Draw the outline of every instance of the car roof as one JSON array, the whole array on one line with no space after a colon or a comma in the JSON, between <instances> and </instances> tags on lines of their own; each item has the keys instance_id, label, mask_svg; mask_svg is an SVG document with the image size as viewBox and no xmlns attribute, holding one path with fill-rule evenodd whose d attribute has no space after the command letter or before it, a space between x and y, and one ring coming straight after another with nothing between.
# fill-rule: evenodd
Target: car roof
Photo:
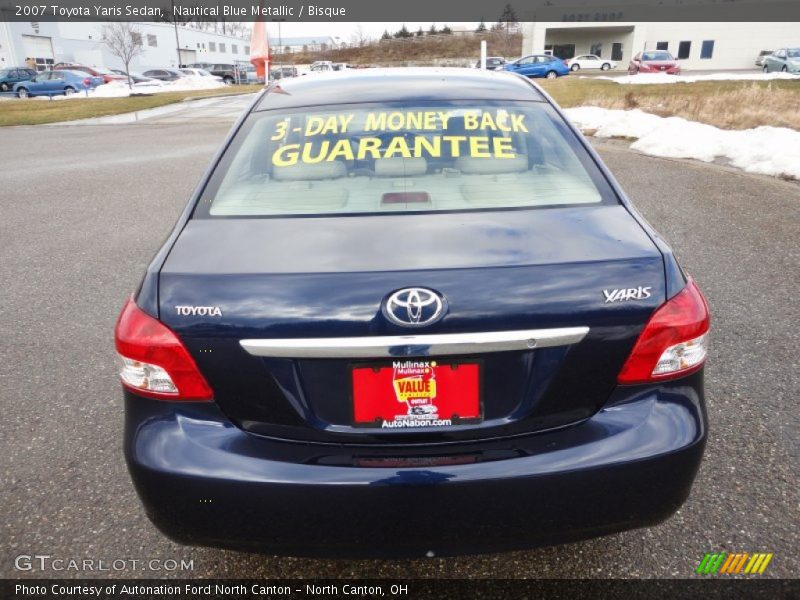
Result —
<instances>
[{"instance_id":1,"label":"car roof","mask_svg":"<svg viewBox=\"0 0 800 600\"><path fill-rule=\"evenodd\" d=\"M505 72L455 68L386 68L334 72L285 80L269 86L265 91L253 111L307 106L328 105L369 102L400 102L450 100L495 100L548 102L536 85L520 76Z\"/></svg>"}]
</instances>

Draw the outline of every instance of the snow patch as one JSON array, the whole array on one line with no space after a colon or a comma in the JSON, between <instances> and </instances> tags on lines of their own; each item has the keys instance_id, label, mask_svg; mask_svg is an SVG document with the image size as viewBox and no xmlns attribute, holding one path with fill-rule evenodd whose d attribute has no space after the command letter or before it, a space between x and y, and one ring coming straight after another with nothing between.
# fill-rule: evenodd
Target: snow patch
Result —
<instances>
[{"instance_id":1,"label":"snow patch","mask_svg":"<svg viewBox=\"0 0 800 600\"><path fill-rule=\"evenodd\" d=\"M636 139L631 148L653 156L673 158L690 158L709 163L720 157L728 160L730 164L747 172L776 176L786 176L800 179L800 132L792 129L766 126L745 130L727 130L677 117L661 117L638 110L615 110L596 107L578 107L564 110L568 117L582 130L601 138L620 137Z\"/></svg>"},{"instance_id":2,"label":"snow patch","mask_svg":"<svg viewBox=\"0 0 800 600\"><path fill-rule=\"evenodd\" d=\"M151 94L171 92L181 92L223 88L227 86L222 82L210 77L198 76L189 76L170 82L155 81L136 84L129 88L127 82L113 81L99 86L89 92L81 91L66 97L70 99L88 98L112 98L127 97L133 94ZM65 96L54 96L54 99L63 99ZM45 95L39 98L48 99Z\"/></svg>"},{"instance_id":3,"label":"snow patch","mask_svg":"<svg viewBox=\"0 0 800 600\"><path fill-rule=\"evenodd\" d=\"M690 83L708 81L767 81L771 80L800 79L796 74L777 72L771 73L717 73L701 75L671 75L663 73L643 73L616 77L600 76L591 79L609 80L621 84L663 84Z\"/></svg>"}]
</instances>

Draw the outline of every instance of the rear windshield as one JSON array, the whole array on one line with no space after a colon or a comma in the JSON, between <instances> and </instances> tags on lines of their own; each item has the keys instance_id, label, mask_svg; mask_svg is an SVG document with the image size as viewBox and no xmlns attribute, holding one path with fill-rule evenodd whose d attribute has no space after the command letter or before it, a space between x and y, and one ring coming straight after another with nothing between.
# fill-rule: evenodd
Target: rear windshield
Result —
<instances>
[{"instance_id":1,"label":"rear windshield","mask_svg":"<svg viewBox=\"0 0 800 600\"><path fill-rule=\"evenodd\" d=\"M347 214L404 211L454 211L597 204L616 201L596 165L570 129L550 106L540 102L487 104L459 103L404 106L379 104L313 107L293 112L275 111L254 112L246 121L212 175L195 215L214 217Z\"/></svg>"},{"instance_id":2,"label":"rear windshield","mask_svg":"<svg viewBox=\"0 0 800 600\"><path fill-rule=\"evenodd\" d=\"M645 52L642 58L646 61L670 61L674 59L671 54L667 52Z\"/></svg>"}]
</instances>

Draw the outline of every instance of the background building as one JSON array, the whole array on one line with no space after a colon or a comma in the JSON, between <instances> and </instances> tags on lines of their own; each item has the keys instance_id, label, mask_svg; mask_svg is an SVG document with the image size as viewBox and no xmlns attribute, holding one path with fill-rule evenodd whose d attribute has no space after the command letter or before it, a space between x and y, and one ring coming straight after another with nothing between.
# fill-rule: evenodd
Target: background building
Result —
<instances>
[{"instance_id":1,"label":"background building","mask_svg":"<svg viewBox=\"0 0 800 600\"><path fill-rule=\"evenodd\" d=\"M39 71L59 62L72 62L94 67L123 68L121 61L111 54L102 40L102 23L84 22L0 22L0 68L7 67L25 66L28 59L33 59ZM131 71L142 71L152 68L178 66L178 44L180 44L180 64L190 64L195 62L226 63L249 61L249 40L226 35L178 26L178 43L174 26L170 24L154 23L136 23L143 40L144 53L133 60Z\"/></svg>"},{"instance_id":2,"label":"background building","mask_svg":"<svg viewBox=\"0 0 800 600\"><path fill-rule=\"evenodd\" d=\"M336 48L341 45L341 39L336 36L307 36L303 37L272 37L269 42L274 45L273 52L289 53L310 52L316 52Z\"/></svg>"},{"instance_id":3,"label":"background building","mask_svg":"<svg viewBox=\"0 0 800 600\"><path fill-rule=\"evenodd\" d=\"M788 46L800 47L800 24L793 22L779 23L691 22L530 22L522 24L523 36L522 55L548 51L561 58L570 58L583 54L596 54L602 57L621 62L620 67L625 68L633 55L643 50L661 49L668 50L681 61L682 67L692 70L711 69L736 69L755 68L754 62L760 51L777 49Z\"/></svg>"}]
</instances>

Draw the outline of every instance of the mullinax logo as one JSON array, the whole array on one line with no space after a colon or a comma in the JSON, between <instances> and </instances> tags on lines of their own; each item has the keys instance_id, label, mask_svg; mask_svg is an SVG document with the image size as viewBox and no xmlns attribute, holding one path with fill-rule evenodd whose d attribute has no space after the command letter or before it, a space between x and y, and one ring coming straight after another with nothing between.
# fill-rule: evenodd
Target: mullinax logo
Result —
<instances>
[{"instance_id":1,"label":"mullinax logo","mask_svg":"<svg viewBox=\"0 0 800 600\"><path fill-rule=\"evenodd\" d=\"M762 574L773 557L773 553L729 553L722 552L718 553L706 553L696 570L697 574Z\"/></svg>"}]
</instances>

